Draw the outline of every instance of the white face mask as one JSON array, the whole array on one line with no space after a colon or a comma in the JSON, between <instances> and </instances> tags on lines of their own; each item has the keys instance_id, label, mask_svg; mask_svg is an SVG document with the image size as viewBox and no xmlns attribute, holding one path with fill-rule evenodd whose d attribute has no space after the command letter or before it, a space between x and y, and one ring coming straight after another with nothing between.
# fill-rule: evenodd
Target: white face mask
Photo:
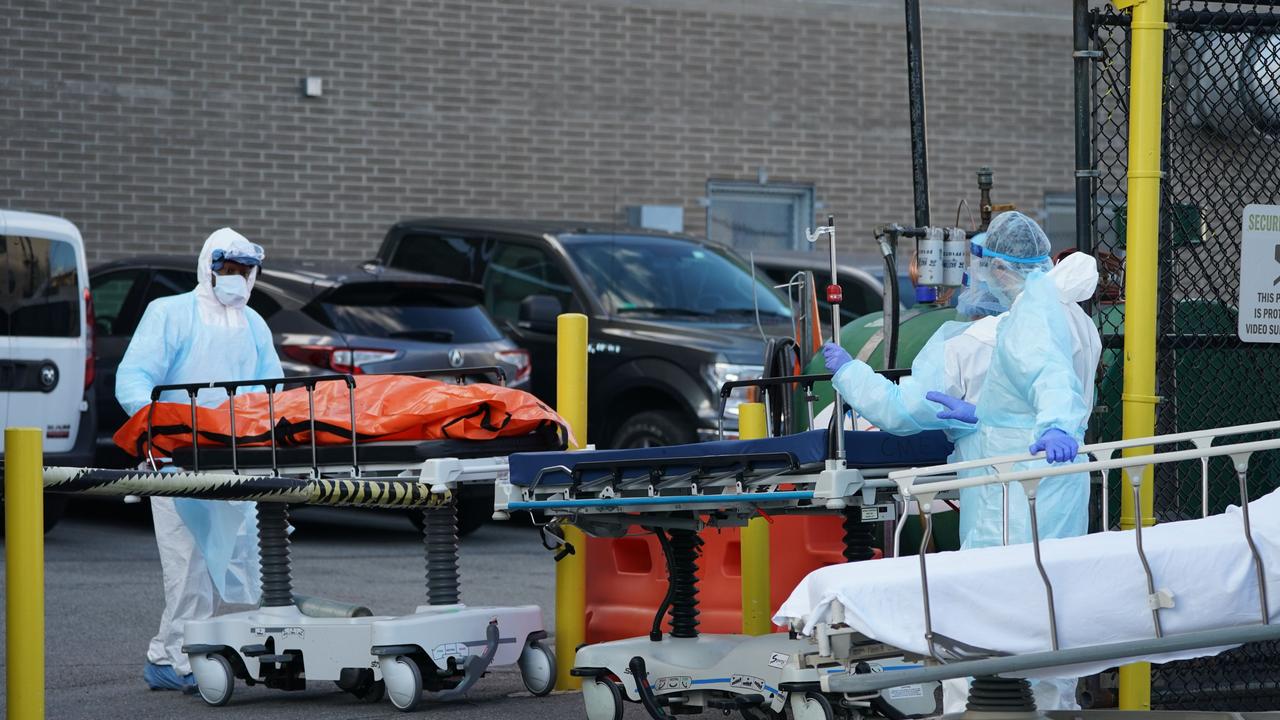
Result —
<instances>
[{"instance_id":1,"label":"white face mask","mask_svg":"<svg viewBox=\"0 0 1280 720\"><path fill-rule=\"evenodd\" d=\"M246 278L240 275L225 275L217 277L213 290L216 297L225 307L240 308L246 306L250 293Z\"/></svg>"}]
</instances>

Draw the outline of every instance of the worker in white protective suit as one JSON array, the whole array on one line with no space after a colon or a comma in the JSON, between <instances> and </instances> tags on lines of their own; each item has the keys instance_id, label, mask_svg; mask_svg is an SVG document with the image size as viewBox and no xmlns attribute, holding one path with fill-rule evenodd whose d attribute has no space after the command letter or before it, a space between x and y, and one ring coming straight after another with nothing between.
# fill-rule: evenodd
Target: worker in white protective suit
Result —
<instances>
[{"instance_id":1,"label":"worker in white protective suit","mask_svg":"<svg viewBox=\"0 0 1280 720\"><path fill-rule=\"evenodd\" d=\"M155 299L146 309L117 371L116 398L128 414L133 415L149 405L153 388L160 385L243 380L283 377L270 330L260 315L246 305L264 255L263 249L228 227L210 234L197 260L197 288L189 293ZM248 605L258 601L260 568L256 544L256 504L249 502L231 502L153 497L151 501L154 528L162 566L165 600L159 631L150 643L143 677L151 689L194 691L195 683L186 654L181 651L186 621L211 617L219 601ZM223 389L200 389L196 402L209 408L229 400ZM186 391L166 391L159 399L166 402L189 403ZM237 392L253 392L252 386Z\"/></svg>"},{"instance_id":2,"label":"worker in white protective suit","mask_svg":"<svg viewBox=\"0 0 1280 720\"><path fill-rule=\"evenodd\" d=\"M1053 268L1048 258L1049 241L1037 224L1019 212L997 215L985 237L974 238L967 287L959 299L958 311L971 316L1000 312L970 323L949 323L938 330L912 364L912 375L896 386L861 363L850 361L836 345L823 348L841 395L878 428L903 435L928 429L943 429L955 444L952 463L1003 454L1044 451L1049 462L1073 461L1092 405L1093 378L1100 352L1100 340L1092 322L1076 303L1092 297L1098 280L1095 260L1078 252ZM1044 484L1039 493L1037 516L1041 538L1077 536L1087 530L1088 477ZM961 547L965 548L1002 544L1004 539L1002 490L991 486L961 491ZM1034 689L1039 709L1075 709L1074 680L1037 683ZM1009 543L1030 541L1029 512L1019 485L1009 493ZM963 710L966 688L963 680L947 686L947 712ZM1020 310L1009 312L1029 282L1038 289ZM986 474L981 469L963 474Z\"/></svg>"}]
</instances>

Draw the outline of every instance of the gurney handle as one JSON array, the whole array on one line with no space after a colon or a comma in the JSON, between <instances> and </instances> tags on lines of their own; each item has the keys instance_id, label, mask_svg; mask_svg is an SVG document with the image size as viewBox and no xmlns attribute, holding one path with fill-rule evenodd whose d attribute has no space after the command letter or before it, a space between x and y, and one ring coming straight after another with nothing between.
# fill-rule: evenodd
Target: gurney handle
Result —
<instances>
[{"instance_id":1,"label":"gurney handle","mask_svg":"<svg viewBox=\"0 0 1280 720\"><path fill-rule=\"evenodd\" d=\"M1124 440L1080 446L1078 454L1102 454L1109 458L1115 451L1151 445L1162 445L1260 432L1280 431L1280 421L1257 423ZM1000 464L1024 462L1036 459L1043 456L1028 454L979 459L971 461L894 471L890 475L891 479L928 477Z\"/></svg>"}]
</instances>

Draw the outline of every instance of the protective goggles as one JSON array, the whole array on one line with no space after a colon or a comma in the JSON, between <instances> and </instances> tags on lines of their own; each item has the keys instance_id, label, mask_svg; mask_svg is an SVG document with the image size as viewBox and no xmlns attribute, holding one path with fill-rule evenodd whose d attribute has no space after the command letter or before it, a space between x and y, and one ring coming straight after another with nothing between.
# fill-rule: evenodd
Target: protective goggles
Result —
<instances>
[{"instance_id":1,"label":"protective goggles","mask_svg":"<svg viewBox=\"0 0 1280 720\"><path fill-rule=\"evenodd\" d=\"M1028 258L1018 257L990 250L975 242L970 242L970 253L972 257L983 258L1001 259L1016 264L1038 264L1049 260L1049 255L1044 255Z\"/></svg>"},{"instance_id":2,"label":"protective goggles","mask_svg":"<svg viewBox=\"0 0 1280 720\"><path fill-rule=\"evenodd\" d=\"M228 261L251 267L255 267L261 264L264 253L260 246L255 245L251 246L256 253L249 254L241 250L228 251L216 248L212 253L212 259L211 266L213 270L220 270L224 263Z\"/></svg>"}]
</instances>

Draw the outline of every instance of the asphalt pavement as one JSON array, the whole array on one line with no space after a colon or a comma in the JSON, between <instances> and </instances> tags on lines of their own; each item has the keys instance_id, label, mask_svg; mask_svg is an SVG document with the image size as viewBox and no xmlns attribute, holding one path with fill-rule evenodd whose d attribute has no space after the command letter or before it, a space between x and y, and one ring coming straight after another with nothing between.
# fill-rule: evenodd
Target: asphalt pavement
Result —
<instances>
[{"instance_id":1,"label":"asphalt pavement","mask_svg":"<svg viewBox=\"0 0 1280 720\"><path fill-rule=\"evenodd\" d=\"M305 691L286 692L238 684L229 706L210 708L196 696L148 691L141 676L147 646L156 629L163 605L161 573L155 541L144 506L125 507L112 501L78 501L68 516L46 536L46 717L52 720L148 720L154 718L208 718L218 720L404 718L388 701L366 705L327 682L311 683ZM368 510L305 508L295 511L292 555L294 592L364 604L378 614L405 614L425 601L421 537L402 514ZM461 541L462 600L474 604L502 605L539 604L549 631L553 629L554 569L552 554L542 548L534 528L492 522ZM415 714L458 720L519 717L526 720L583 718L581 696L570 692L536 699L526 692L514 667L496 669L474 686L465 702L424 704ZM645 716L640 706L630 705L626 717L638 720ZM0 710L9 695L0 671Z\"/></svg>"}]
</instances>

